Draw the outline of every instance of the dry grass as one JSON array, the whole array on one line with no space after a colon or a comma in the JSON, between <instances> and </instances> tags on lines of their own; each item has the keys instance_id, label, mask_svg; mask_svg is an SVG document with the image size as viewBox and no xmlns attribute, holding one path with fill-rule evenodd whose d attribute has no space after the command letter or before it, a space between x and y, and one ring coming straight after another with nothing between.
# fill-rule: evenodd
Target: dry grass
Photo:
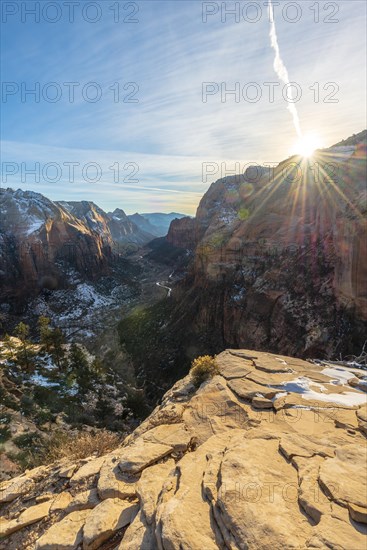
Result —
<instances>
[{"instance_id":1,"label":"dry grass","mask_svg":"<svg viewBox=\"0 0 367 550\"><path fill-rule=\"evenodd\" d=\"M106 430L100 430L96 432L79 432L75 433L55 432L46 443L42 455L41 460L42 464L48 464L64 458L72 459L78 459L85 458L92 455L102 456L118 447L122 443L122 438L118 434L110 432Z\"/></svg>"}]
</instances>

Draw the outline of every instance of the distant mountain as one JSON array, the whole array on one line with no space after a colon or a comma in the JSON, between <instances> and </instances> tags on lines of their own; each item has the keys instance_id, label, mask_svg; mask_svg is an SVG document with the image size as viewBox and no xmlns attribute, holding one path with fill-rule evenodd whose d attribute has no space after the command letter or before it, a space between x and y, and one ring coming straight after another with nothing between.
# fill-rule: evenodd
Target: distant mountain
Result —
<instances>
[{"instance_id":1,"label":"distant mountain","mask_svg":"<svg viewBox=\"0 0 367 550\"><path fill-rule=\"evenodd\" d=\"M108 214L92 202L86 201L64 201L54 202L38 192L8 189L0 189L0 297L4 303L15 302L20 305L26 297L37 294L44 288L55 289L67 286L68 275L73 268L85 279L96 279L111 272L112 263L125 249L143 245L154 239L155 235L144 232L130 220L120 208Z\"/></svg>"},{"instance_id":2,"label":"distant mountain","mask_svg":"<svg viewBox=\"0 0 367 550\"><path fill-rule=\"evenodd\" d=\"M136 213L132 215L128 216L130 220L134 222L140 229L151 234L155 235L157 237L163 237L167 235L171 222L176 219L180 219L186 217L186 215L178 213L173 212L168 214L164 213L144 213L142 214Z\"/></svg>"},{"instance_id":3,"label":"distant mountain","mask_svg":"<svg viewBox=\"0 0 367 550\"><path fill-rule=\"evenodd\" d=\"M155 235L143 231L129 219L123 210L118 208L113 212L106 213L102 209L92 202L88 201L58 201L57 203L66 209L72 214L83 221L90 229L100 234L103 239L110 243L126 244L131 243L143 245L153 239Z\"/></svg>"}]
</instances>

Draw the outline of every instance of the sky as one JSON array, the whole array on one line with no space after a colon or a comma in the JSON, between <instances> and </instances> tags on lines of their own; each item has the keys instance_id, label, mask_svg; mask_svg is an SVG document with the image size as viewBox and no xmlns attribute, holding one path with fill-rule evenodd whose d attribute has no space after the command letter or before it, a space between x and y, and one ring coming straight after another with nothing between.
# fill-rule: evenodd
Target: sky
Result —
<instances>
[{"instance_id":1,"label":"sky","mask_svg":"<svg viewBox=\"0 0 367 550\"><path fill-rule=\"evenodd\" d=\"M275 164L291 155L297 136L286 98L287 91L274 70L274 53L269 39L270 25L266 2L203 2L199 0L91 1L2 1L1 54L2 102L1 142L2 170L1 186L35 190L54 200L92 200L106 210L122 207L127 213L161 211L194 214L198 204L211 182L233 172L244 172L249 164ZM331 2L302 0L297 2L274 1L274 16L280 52L297 100L295 104L303 133L317 134L320 146L329 146L366 128L366 1L352 0Z\"/></svg>"}]
</instances>

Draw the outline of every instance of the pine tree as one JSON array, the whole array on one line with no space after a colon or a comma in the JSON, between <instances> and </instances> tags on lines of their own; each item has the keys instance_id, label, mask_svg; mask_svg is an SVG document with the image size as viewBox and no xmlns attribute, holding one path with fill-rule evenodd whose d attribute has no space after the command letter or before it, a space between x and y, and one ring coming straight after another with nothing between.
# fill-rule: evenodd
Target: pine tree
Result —
<instances>
[{"instance_id":1,"label":"pine tree","mask_svg":"<svg viewBox=\"0 0 367 550\"><path fill-rule=\"evenodd\" d=\"M65 342L65 338L63 333L61 329L58 327L50 331L49 339L51 348L51 353L58 367L61 368L62 366L62 362L65 356L63 345Z\"/></svg>"},{"instance_id":2,"label":"pine tree","mask_svg":"<svg viewBox=\"0 0 367 550\"><path fill-rule=\"evenodd\" d=\"M38 325L40 341L41 345L47 350L45 351L50 352L52 334L52 330L50 327L50 320L49 318L44 316L40 316L38 320Z\"/></svg>"},{"instance_id":3,"label":"pine tree","mask_svg":"<svg viewBox=\"0 0 367 550\"><path fill-rule=\"evenodd\" d=\"M14 333L16 337L20 340L22 344L21 351L17 353L17 360L21 366L25 366L28 370L31 366L30 357L30 348L29 350L30 343L27 338L29 336L30 328L26 323L20 322L16 327Z\"/></svg>"},{"instance_id":4,"label":"pine tree","mask_svg":"<svg viewBox=\"0 0 367 550\"><path fill-rule=\"evenodd\" d=\"M77 344L73 343L70 350L70 356L69 367L72 372L75 376L77 383L79 387L79 393L84 394L90 389L91 383L91 374L89 365L87 357L85 353L81 347Z\"/></svg>"}]
</instances>

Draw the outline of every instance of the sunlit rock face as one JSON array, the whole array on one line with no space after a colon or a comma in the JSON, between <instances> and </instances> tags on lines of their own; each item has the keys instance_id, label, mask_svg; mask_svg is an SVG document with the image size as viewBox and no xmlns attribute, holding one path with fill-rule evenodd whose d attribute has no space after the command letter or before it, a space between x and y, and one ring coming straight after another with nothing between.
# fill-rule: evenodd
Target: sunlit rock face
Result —
<instances>
[{"instance_id":1,"label":"sunlit rock face","mask_svg":"<svg viewBox=\"0 0 367 550\"><path fill-rule=\"evenodd\" d=\"M115 253L122 253L126 246L136 246L147 243L154 236L143 232L131 221L120 208L108 214L92 202L53 202L41 194L30 191L3 189L0 195L1 222L0 231L0 271L1 295L4 301L15 301L20 304L43 289L53 290L65 286L69 269L75 269L81 276L91 280L96 279L108 273Z\"/></svg>"},{"instance_id":2,"label":"sunlit rock face","mask_svg":"<svg viewBox=\"0 0 367 550\"><path fill-rule=\"evenodd\" d=\"M275 168L249 171L243 175L224 178L213 183L199 205L196 217L187 231L187 222L179 220L172 224L168 237L172 244L196 250L190 280L195 282L186 305L196 296L195 321L201 331L213 331L215 340L225 345L254 346L294 354L312 354L329 355L360 351L363 344L367 310L366 167L366 131L340 145L318 152L310 159L292 157Z\"/></svg>"},{"instance_id":3,"label":"sunlit rock face","mask_svg":"<svg viewBox=\"0 0 367 550\"><path fill-rule=\"evenodd\" d=\"M218 549L249 550L337 548L341 550L361 549L365 547L367 520L366 451L367 415L364 371L355 367L343 367L244 349L234 350L229 349L218 355L216 360L219 373L196 388L189 375L175 384L148 418L110 454L82 459L66 459L31 470L0 485L2 549L48 550L52 548L135 550L176 549Z\"/></svg>"},{"instance_id":4,"label":"sunlit rock face","mask_svg":"<svg viewBox=\"0 0 367 550\"><path fill-rule=\"evenodd\" d=\"M2 283L1 288L4 300L10 299L21 300L25 297L39 292L42 288L55 289L63 285L64 271L61 266L71 266L91 277L106 271L111 247L96 231L91 230L85 222L74 215L61 205L53 202L40 194L27 191L7 189L1 191L1 215L2 220L0 236L1 255L0 266Z\"/></svg>"}]
</instances>

